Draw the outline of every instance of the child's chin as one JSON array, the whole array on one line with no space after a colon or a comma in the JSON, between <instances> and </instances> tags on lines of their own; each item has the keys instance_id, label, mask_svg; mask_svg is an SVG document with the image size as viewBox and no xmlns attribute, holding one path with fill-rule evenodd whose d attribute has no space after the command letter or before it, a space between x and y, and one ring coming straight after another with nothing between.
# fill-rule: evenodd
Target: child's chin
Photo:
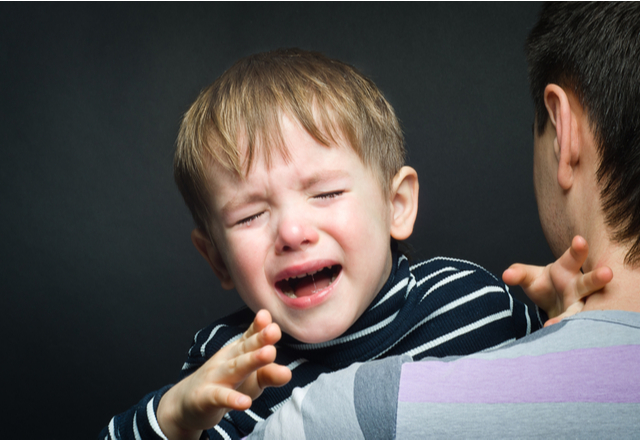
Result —
<instances>
[{"instance_id":1,"label":"child's chin","mask_svg":"<svg viewBox=\"0 0 640 440\"><path fill-rule=\"evenodd\" d=\"M288 334L301 342L309 344L318 344L330 341L339 337L348 330L348 326L341 328L344 326L336 326L330 329L320 327L316 325L318 331L307 331L310 329L304 329L304 331L293 331Z\"/></svg>"}]
</instances>

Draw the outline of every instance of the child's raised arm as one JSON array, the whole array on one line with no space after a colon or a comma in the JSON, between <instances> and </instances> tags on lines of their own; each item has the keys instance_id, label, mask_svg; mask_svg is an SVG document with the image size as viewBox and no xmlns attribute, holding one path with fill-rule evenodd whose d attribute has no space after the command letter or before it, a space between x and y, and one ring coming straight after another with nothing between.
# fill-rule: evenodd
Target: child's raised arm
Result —
<instances>
[{"instance_id":1,"label":"child's raised arm","mask_svg":"<svg viewBox=\"0 0 640 440\"><path fill-rule=\"evenodd\" d=\"M260 310L256 316L251 326L240 339L221 349L195 372L171 388L161 399L157 411L157 419L162 431L170 440L185 439L199 439L203 431L217 425L228 410L246 410L251 406L252 400L258 397L266 387L285 385L291 378L291 372L287 367L274 364L276 353L274 345L281 337L280 327L272 321L271 316L267 310Z\"/></svg>"},{"instance_id":2,"label":"child's raised arm","mask_svg":"<svg viewBox=\"0 0 640 440\"><path fill-rule=\"evenodd\" d=\"M563 318L580 312L584 304L584 298L601 289L613 279L613 272L609 267L603 266L585 274L580 271L588 255L588 244L582 236L574 236L570 248L555 262L544 267L520 264L515 264L509 267L503 274L502 279L507 285L520 285L528 296L535 304L546 312L550 319L545 323L545 327L560 322Z\"/></svg>"}]
</instances>

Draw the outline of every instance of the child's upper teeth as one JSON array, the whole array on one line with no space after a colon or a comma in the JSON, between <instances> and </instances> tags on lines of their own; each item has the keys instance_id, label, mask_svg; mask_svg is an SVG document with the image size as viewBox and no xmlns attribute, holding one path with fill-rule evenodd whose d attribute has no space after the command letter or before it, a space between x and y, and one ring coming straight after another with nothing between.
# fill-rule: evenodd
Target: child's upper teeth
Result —
<instances>
[{"instance_id":1,"label":"child's upper teeth","mask_svg":"<svg viewBox=\"0 0 640 440\"><path fill-rule=\"evenodd\" d=\"M305 273L295 276L293 276L287 279L298 279L303 278L307 276L311 276L319 272L321 270L316 270L316 271Z\"/></svg>"},{"instance_id":2,"label":"child's upper teeth","mask_svg":"<svg viewBox=\"0 0 640 440\"><path fill-rule=\"evenodd\" d=\"M312 276L317 273L327 268L323 268L318 270L290 277L285 280L289 281L290 280L303 278L307 276ZM291 298L297 298L297 296L293 290L287 284L287 291L283 290L282 293ZM333 283L337 277L336 273L332 271L329 284ZM314 284L315 286L315 281Z\"/></svg>"}]
</instances>

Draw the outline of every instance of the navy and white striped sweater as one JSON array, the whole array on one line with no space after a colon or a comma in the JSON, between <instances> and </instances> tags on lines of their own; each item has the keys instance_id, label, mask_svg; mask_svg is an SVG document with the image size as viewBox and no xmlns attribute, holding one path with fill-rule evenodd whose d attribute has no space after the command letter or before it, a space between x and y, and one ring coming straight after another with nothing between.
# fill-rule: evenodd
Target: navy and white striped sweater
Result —
<instances>
[{"instance_id":1,"label":"navy and white striped sweater","mask_svg":"<svg viewBox=\"0 0 640 440\"><path fill-rule=\"evenodd\" d=\"M303 387L313 382L322 373L335 371L357 362L362 362L394 355L409 354L416 360L429 356L438 357L469 354L503 345L540 328L544 322L537 309L531 310L525 305L513 299L505 285L493 275L478 265L462 260L440 257L410 265L405 256L394 253L393 268L389 278L370 306L351 328L340 337L327 342L316 344L302 343L285 334L277 346L277 363L288 366L292 371L292 380L283 387L266 389L249 410L243 412L233 411L227 414L219 425L208 431L210 438L235 439L241 438L252 431L256 423L268 417L289 399L295 387ZM197 369L223 346L240 337L252 322L254 315L248 308L219 320L197 333L180 376L185 377ZM100 435L100 439L166 439L159 429L155 415L159 401L169 386L148 395L135 406L126 412L114 417Z\"/></svg>"}]
</instances>

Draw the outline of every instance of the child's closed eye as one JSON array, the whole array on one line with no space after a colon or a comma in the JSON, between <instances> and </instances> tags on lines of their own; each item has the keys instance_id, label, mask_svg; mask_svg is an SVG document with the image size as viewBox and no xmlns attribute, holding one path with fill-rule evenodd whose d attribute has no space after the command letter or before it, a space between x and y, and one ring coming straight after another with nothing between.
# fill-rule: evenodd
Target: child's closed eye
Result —
<instances>
[{"instance_id":1,"label":"child's closed eye","mask_svg":"<svg viewBox=\"0 0 640 440\"><path fill-rule=\"evenodd\" d=\"M319 199L323 199L323 200L336 198L337 197L343 194L345 192L342 190L338 190L340 191L336 191L325 193L319 194L315 196L314 197L314 198Z\"/></svg>"},{"instance_id":2,"label":"child's closed eye","mask_svg":"<svg viewBox=\"0 0 640 440\"><path fill-rule=\"evenodd\" d=\"M236 224L241 226L243 225L247 226L248 225L254 220L260 217L263 213L264 212L260 212L260 213L255 214L245 218L237 222Z\"/></svg>"}]
</instances>

